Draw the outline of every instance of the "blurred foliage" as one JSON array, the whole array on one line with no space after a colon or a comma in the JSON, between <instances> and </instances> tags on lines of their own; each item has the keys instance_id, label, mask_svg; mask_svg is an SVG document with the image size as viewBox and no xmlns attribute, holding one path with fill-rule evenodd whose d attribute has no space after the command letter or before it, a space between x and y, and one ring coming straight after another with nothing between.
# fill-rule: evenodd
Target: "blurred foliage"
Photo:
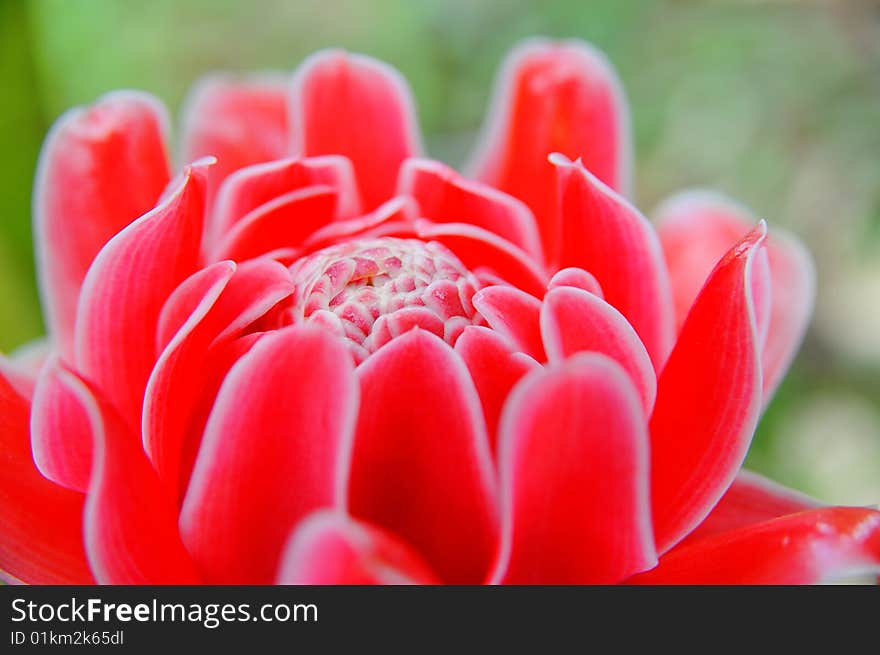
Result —
<instances>
[{"instance_id":1,"label":"blurred foliage","mask_svg":"<svg viewBox=\"0 0 880 655\"><path fill-rule=\"evenodd\" d=\"M6 351L41 333L30 240L30 192L37 151L49 124L63 111L115 88L136 87L159 95L175 113L195 79L209 71L292 70L303 57L319 47L342 47L380 57L399 68L412 85L430 154L455 164L463 159L482 118L493 75L505 52L521 37L537 34L588 39L605 51L618 68L632 106L637 164L637 204L649 213L661 198L685 186L713 187L738 198L774 225L784 225L801 236L815 254L820 284L816 320L796 365L761 424L748 464L819 496L835 495L825 482L835 476L862 476L865 498L880 498L880 461L866 461L864 471L831 471L820 480L790 456L806 438L846 450L880 443L880 61L880 5L875 1L717 0L606 0L601 2L498 0L357 1L219 0L0 0L0 87L5 91L0 116L0 347ZM837 424L804 419L813 406L828 407L823 417L836 416Z\"/></svg>"}]
</instances>

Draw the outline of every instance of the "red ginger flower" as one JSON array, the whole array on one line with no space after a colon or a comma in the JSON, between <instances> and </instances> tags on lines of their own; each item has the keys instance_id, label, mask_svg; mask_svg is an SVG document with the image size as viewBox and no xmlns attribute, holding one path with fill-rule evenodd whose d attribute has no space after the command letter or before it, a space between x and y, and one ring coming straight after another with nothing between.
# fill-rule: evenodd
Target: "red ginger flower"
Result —
<instances>
[{"instance_id":1,"label":"red ginger flower","mask_svg":"<svg viewBox=\"0 0 880 655\"><path fill-rule=\"evenodd\" d=\"M654 228L627 199L630 155L627 111L616 76L603 57L581 43L532 41L510 55L469 178L421 156L411 94L396 72L372 59L339 52L318 52L288 81L209 79L196 89L185 119L182 159L194 162L169 184L163 108L142 93L116 93L60 119L44 145L35 194L35 225L40 279L50 336L47 356L3 360L0 381L0 566L6 579L31 583L364 583L432 582L593 583L807 583L880 568L880 511L825 506L740 469L759 416L801 341L814 298L811 262L801 246L722 197L691 193L664 204Z\"/></svg>"}]
</instances>

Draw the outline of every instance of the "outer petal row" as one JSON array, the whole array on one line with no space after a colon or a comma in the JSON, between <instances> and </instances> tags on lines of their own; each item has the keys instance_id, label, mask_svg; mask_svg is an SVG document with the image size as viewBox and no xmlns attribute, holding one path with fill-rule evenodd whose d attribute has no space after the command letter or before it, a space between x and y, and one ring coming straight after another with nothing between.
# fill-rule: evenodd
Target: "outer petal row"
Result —
<instances>
[{"instance_id":1,"label":"outer petal row","mask_svg":"<svg viewBox=\"0 0 880 655\"><path fill-rule=\"evenodd\" d=\"M755 223L750 211L715 193L690 191L670 198L657 210L657 226L672 281L678 325L682 323L714 264L724 251ZM762 350L764 402L768 402L789 366L804 335L813 307L815 292L815 271L810 255L794 236L774 227L768 236L766 245L770 270L772 303L767 337Z\"/></svg>"},{"instance_id":2,"label":"outer petal row","mask_svg":"<svg viewBox=\"0 0 880 655\"><path fill-rule=\"evenodd\" d=\"M167 117L163 106L149 95L132 92L116 92L103 97L90 108L72 110L59 119L48 136L42 150L34 191L34 228L39 280L49 333L55 340L62 355L70 358L73 353L73 332L81 286L91 263L107 241L134 220L152 208L170 178L164 139L167 128Z\"/></svg>"}]
</instances>

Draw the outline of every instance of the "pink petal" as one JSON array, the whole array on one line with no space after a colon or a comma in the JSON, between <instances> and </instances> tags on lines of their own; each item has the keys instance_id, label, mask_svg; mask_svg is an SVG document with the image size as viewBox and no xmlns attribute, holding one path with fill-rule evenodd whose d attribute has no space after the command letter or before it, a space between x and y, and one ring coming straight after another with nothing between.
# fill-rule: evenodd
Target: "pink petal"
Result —
<instances>
[{"instance_id":1,"label":"pink petal","mask_svg":"<svg viewBox=\"0 0 880 655\"><path fill-rule=\"evenodd\" d=\"M156 351L161 353L190 320L194 313L199 312L202 305L207 299L208 303L201 311L201 316L214 301L236 270L236 264L231 261L221 261L198 271L182 282L166 300L159 315L156 336Z\"/></svg>"},{"instance_id":2,"label":"pink petal","mask_svg":"<svg viewBox=\"0 0 880 655\"><path fill-rule=\"evenodd\" d=\"M348 466L346 456L356 413L358 393L351 358L342 342L316 329L295 327L266 336L233 366L222 386L207 425L181 512L180 524L184 540L208 582L265 584L273 580L286 539L294 525L311 510L342 504L342 470Z\"/></svg>"},{"instance_id":3,"label":"pink petal","mask_svg":"<svg viewBox=\"0 0 880 655\"><path fill-rule=\"evenodd\" d=\"M235 224L211 255L214 260L229 259L242 261L283 248L294 248L301 245L316 230L332 221L336 211L338 192L329 186L319 185L304 188L282 195L252 211Z\"/></svg>"},{"instance_id":4,"label":"pink petal","mask_svg":"<svg viewBox=\"0 0 880 655\"><path fill-rule=\"evenodd\" d=\"M47 337L38 337L22 345L10 352L5 362L5 374L7 379L18 392L27 399L32 398L37 379L43 367L53 352L54 346Z\"/></svg>"},{"instance_id":5,"label":"pink petal","mask_svg":"<svg viewBox=\"0 0 880 655\"><path fill-rule=\"evenodd\" d=\"M173 314L175 309L185 304L192 306L181 327L167 341L147 382L142 418L142 431L144 448L159 476L175 499L179 498L182 473L180 460L191 417L192 407L202 390L205 367L205 356L210 342L217 336L214 330L197 329L217 302L218 298L228 285L236 270L233 262L220 262L196 273L185 281L171 296L162 313L163 317Z\"/></svg>"},{"instance_id":6,"label":"pink petal","mask_svg":"<svg viewBox=\"0 0 880 655\"><path fill-rule=\"evenodd\" d=\"M528 207L520 201L492 187L461 176L454 169L436 161L425 159L408 159L401 169L397 190L398 194L412 196L418 203L421 217L437 223L469 223L490 231L506 239L526 252L538 262L543 261L542 249L535 219Z\"/></svg>"},{"instance_id":7,"label":"pink petal","mask_svg":"<svg viewBox=\"0 0 880 655\"><path fill-rule=\"evenodd\" d=\"M557 287L572 287L581 289L590 293L604 300L604 295L598 282L593 275L581 269L573 267L569 267L558 271L553 276L548 284L548 291Z\"/></svg>"},{"instance_id":8,"label":"pink petal","mask_svg":"<svg viewBox=\"0 0 880 655\"><path fill-rule=\"evenodd\" d=\"M89 562L98 584L197 584L199 580L188 554L184 549L178 532L176 507L166 494L137 440L110 406L98 398L84 382L72 373L59 369L58 380L79 403L91 429L94 455L84 517L85 544Z\"/></svg>"},{"instance_id":9,"label":"pink petal","mask_svg":"<svg viewBox=\"0 0 880 655\"><path fill-rule=\"evenodd\" d=\"M540 266L524 252L509 242L482 228L462 223L449 223L437 224L424 220L417 220L414 225L402 224L391 225L381 233L386 236L413 237L428 241L437 241L448 247L475 275L482 270L491 273L530 294L539 297L543 295L547 282L546 277Z\"/></svg>"},{"instance_id":10,"label":"pink petal","mask_svg":"<svg viewBox=\"0 0 880 655\"><path fill-rule=\"evenodd\" d=\"M479 396L486 422L492 452L496 452L498 424L503 405L511 389L526 373L540 366L533 360L515 356L515 352L511 344L494 331L480 326L470 326L465 328L462 334L455 343L455 350L462 358L467 366Z\"/></svg>"},{"instance_id":11,"label":"pink petal","mask_svg":"<svg viewBox=\"0 0 880 655\"><path fill-rule=\"evenodd\" d=\"M17 392L5 374L10 363L0 356L0 526L0 578L10 583L19 582L30 584L90 584L94 581L86 560L82 536L83 495L54 484L42 476L34 465L28 433L30 403Z\"/></svg>"},{"instance_id":12,"label":"pink petal","mask_svg":"<svg viewBox=\"0 0 880 655\"><path fill-rule=\"evenodd\" d=\"M498 78L490 112L485 123L481 142L468 169L477 178L526 202L537 217L547 257L553 263L559 251L560 233L555 218L555 174L546 157L553 152L560 152L572 159L578 158L605 183L624 194L629 192L631 151L628 108L616 74L605 56L588 44L573 40L557 42L534 39L524 42L510 53Z\"/></svg>"},{"instance_id":13,"label":"pink petal","mask_svg":"<svg viewBox=\"0 0 880 655\"><path fill-rule=\"evenodd\" d=\"M294 292L294 286L288 268L272 259L264 258L238 264L229 285L224 288L215 305L207 316L206 329L213 337L213 344L240 336L255 329L257 323L268 314L269 316L287 298Z\"/></svg>"},{"instance_id":14,"label":"pink petal","mask_svg":"<svg viewBox=\"0 0 880 655\"><path fill-rule=\"evenodd\" d=\"M759 338L752 288L762 280L756 278L761 269L755 266L767 228L763 222L730 250L718 264L694 304L659 380L657 398L651 422L652 480L652 498L655 532L659 552L663 553L678 542L705 518L730 485L744 458L755 428L761 404L761 380Z\"/></svg>"},{"instance_id":15,"label":"pink petal","mask_svg":"<svg viewBox=\"0 0 880 655\"><path fill-rule=\"evenodd\" d=\"M503 521L502 543L493 581L515 584L613 584L656 563L651 526L648 480L648 439L638 394L622 368L602 354L586 353L527 375L512 391L501 418L499 450Z\"/></svg>"},{"instance_id":16,"label":"pink petal","mask_svg":"<svg viewBox=\"0 0 880 655\"><path fill-rule=\"evenodd\" d=\"M764 477L746 470L741 470L732 484L706 518L677 548L684 547L693 541L719 533L741 528L764 521L806 510L819 508L821 503L801 493L783 486Z\"/></svg>"},{"instance_id":17,"label":"pink petal","mask_svg":"<svg viewBox=\"0 0 880 655\"><path fill-rule=\"evenodd\" d=\"M293 151L306 156L340 154L348 157L354 166L365 208L371 210L393 195L399 167L405 159L420 152L421 147L413 102L407 83L399 73L391 67L375 59L338 50L326 50L314 54L301 65L295 74L291 99L291 119Z\"/></svg>"},{"instance_id":18,"label":"pink petal","mask_svg":"<svg viewBox=\"0 0 880 655\"><path fill-rule=\"evenodd\" d=\"M491 286L482 289L475 294L472 301L475 307L486 319L490 326L510 340L517 348L540 362L546 361L539 320L541 303L537 298L515 288L506 286Z\"/></svg>"},{"instance_id":19,"label":"pink petal","mask_svg":"<svg viewBox=\"0 0 880 655\"><path fill-rule=\"evenodd\" d=\"M637 389L645 416L650 416L656 396L656 377L648 353L632 327L618 311L595 295L573 287L564 286L549 290L540 309L540 325L547 354L551 361L564 359L578 352L591 351L602 353L621 365Z\"/></svg>"},{"instance_id":20,"label":"pink petal","mask_svg":"<svg viewBox=\"0 0 880 655\"><path fill-rule=\"evenodd\" d=\"M77 370L97 385L134 430L139 424L145 385L156 358L155 346L157 325L163 302L184 279L199 268L199 251L203 218L205 185L205 163L198 163L191 166L158 206L127 227L102 249L84 281L75 330L75 361Z\"/></svg>"},{"instance_id":21,"label":"pink petal","mask_svg":"<svg viewBox=\"0 0 880 655\"><path fill-rule=\"evenodd\" d=\"M496 545L497 527L494 480L487 437L476 390L461 359L438 337L417 329L395 339L367 359L358 369L363 394L352 458L349 492L351 514L394 532L416 547L444 580L453 583L477 583L483 580Z\"/></svg>"},{"instance_id":22,"label":"pink petal","mask_svg":"<svg viewBox=\"0 0 880 655\"><path fill-rule=\"evenodd\" d=\"M45 141L38 168L34 197L34 227L38 272L47 327L64 357L73 355L73 332L80 289L90 264L107 241L132 221L152 208L170 179L164 140L167 130L167 117L164 107L153 97L137 92L114 92L103 97L91 107L71 110L58 120Z\"/></svg>"},{"instance_id":23,"label":"pink petal","mask_svg":"<svg viewBox=\"0 0 880 655\"><path fill-rule=\"evenodd\" d=\"M657 371L661 368L668 354L674 336L671 294L668 278L658 238L652 227L636 208L601 182L578 162L572 163L555 153L551 158L558 175L562 240L559 267L575 266L590 271L601 286L606 300L624 315L642 339Z\"/></svg>"},{"instance_id":24,"label":"pink petal","mask_svg":"<svg viewBox=\"0 0 880 655\"><path fill-rule=\"evenodd\" d=\"M436 584L439 580L413 549L389 532L338 513L322 510L304 520L293 534L285 549L276 584L332 585L373 585Z\"/></svg>"},{"instance_id":25,"label":"pink petal","mask_svg":"<svg viewBox=\"0 0 880 655\"><path fill-rule=\"evenodd\" d=\"M196 85L185 102L183 113L181 160L185 162L208 156L215 156L219 163L209 171L209 199L214 197L222 181L233 172L244 167L281 158L290 153L287 99L287 77L271 75L241 79L220 75L205 77Z\"/></svg>"},{"instance_id":26,"label":"pink petal","mask_svg":"<svg viewBox=\"0 0 880 655\"><path fill-rule=\"evenodd\" d=\"M718 258L754 224L755 219L747 209L719 194L692 191L682 193L666 201L657 212L658 230L670 273L678 323L682 321ZM765 403L769 400L788 368L802 340L812 313L815 297L815 270L810 254L796 237L775 226L766 241L772 289L771 296L772 301L768 334L762 353L763 382Z\"/></svg>"},{"instance_id":27,"label":"pink petal","mask_svg":"<svg viewBox=\"0 0 880 655\"><path fill-rule=\"evenodd\" d=\"M88 490L93 456L93 438L89 417L75 393L71 391L62 376L65 368L57 357L53 357L43 369L37 384L32 403L30 425L32 453L37 467L45 477L62 486L84 493Z\"/></svg>"},{"instance_id":28,"label":"pink petal","mask_svg":"<svg viewBox=\"0 0 880 655\"><path fill-rule=\"evenodd\" d=\"M259 207L291 192L313 186L328 186L337 191L338 200L334 220L344 220L360 214L360 203L351 162L343 156L328 155L314 158L287 158L246 167L235 172L226 179L219 190L216 203L211 214L208 229L209 243L215 244L240 220Z\"/></svg>"},{"instance_id":29,"label":"pink petal","mask_svg":"<svg viewBox=\"0 0 880 655\"><path fill-rule=\"evenodd\" d=\"M847 507L833 507L805 511L707 537L677 549L662 557L657 568L634 578L632 582L643 584L814 584L837 580L854 575L880 573L880 512L870 509Z\"/></svg>"},{"instance_id":30,"label":"pink petal","mask_svg":"<svg viewBox=\"0 0 880 655\"><path fill-rule=\"evenodd\" d=\"M344 241L372 234L374 230L381 229L387 224L397 225L413 223L417 217L418 209L415 203L410 197L396 196L366 215L352 219L332 223L324 226L312 234L303 245L305 252L311 252Z\"/></svg>"}]
</instances>

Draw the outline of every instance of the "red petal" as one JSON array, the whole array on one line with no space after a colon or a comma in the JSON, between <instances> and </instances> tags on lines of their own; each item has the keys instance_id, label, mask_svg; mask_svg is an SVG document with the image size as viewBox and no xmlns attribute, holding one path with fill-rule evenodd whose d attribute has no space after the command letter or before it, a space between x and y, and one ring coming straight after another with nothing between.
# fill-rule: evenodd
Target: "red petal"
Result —
<instances>
[{"instance_id":1,"label":"red petal","mask_svg":"<svg viewBox=\"0 0 880 655\"><path fill-rule=\"evenodd\" d=\"M579 268L570 267L558 271L553 276L548 284L548 290L558 287L573 287L582 289L604 300L604 296L601 287L595 277L589 273Z\"/></svg>"},{"instance_id":2,"label":"red petal","mask_svg":"<svg viewBox=\"0 0 880 655\"><path fill-rule=\"evenodd\" d=\"M181 423L184 431L181 441L180 468L180 478L178 486L178 505L183 504L183 495L188 487L196 459L210 414L222 384L232 367L243 356L267 333L252 333L230 340L223 340L211 346L204 358L204 366L197 380L198 392L192 404L184 409L185 423ZM190 364L191 368L180 376L192 375L196 369L191 359L180 367ZM183 403L178 399L171 400L171 396L165 396L176 405ZM158 411L155 418L159 418Z\"/></svg>"},{"instance_id":3,"label":"red petal","mask_svg":"<svg viewBox=\"0 0 880 655\"><path fill-rule=\"evenodd\" d=\"M642 339L657 371L663 366L673 340L673 319L670 287L659 240L650 223L629 203L597 179L578 163L572 163L555 154L551 159L558 171L562 242L559 267L575 266L590 271L601 286L606 300L624 315Z\"/></svg>"},{"instance_id":4,"label":"red petal","mask_svg":"<svg viewBox=\"0 0 880 655\"><path fill-rule=\"evenodd\" d=\"M182 132L182 161L191 161L207 156L215 156L219 163L209 171L209 196L213 197L224 178L240 168L284 157L290 152L287 101L288 81L286 76L265 76L246 79L236 79L216 74L201 80L193 89L184 106Z\"/></svg>"},{"instance_id":5,"label":"red petal","mask_svg":"<svg viewBox=\"0 0 880 655\"><path fill-rule=\"evenodd\" d=\"M208 582L264 584L273 581L284 544L293 526L311 510L342 504L342 475L357 407L357 390L351 357L341 342L318 330L298 327L286 329L265 337L234 365L222 386L207 425L181 513L181 529L188 547Z\"/></svg>"},{"instance_id":6,"label":"red petal","mask_svg":"<svg viewBox=\"0 0 880 655\"><path fill-rule=\"evenodd\" d=\"M6 361L5 374L8 380L19 393L28 399L32 398L37 379L43 366L49 358L53 350L53 345L47 337L39 337L20 346L10 353Z\"/></svg>"},{"instance_id":7,"label":"red petal","mask_svg":"<svg viewBox=\"0 0 880 655\"><path fill-rule=\"evenodd\" d=\"M648 439L638 394L623 370L614 362L601 354L587 353L526 376L511 393L501 419L499 450L503 520L502 544L493 581L515 584L613 584L656 563L651 526L648 480Z\"/></svg>"},{"instance_id":8,"label":"red petal","mask_svg":"<svg viewBox=\"0 0 880 655\"><path fill-rule=\"evenodd\" d=\"M31 410L31 443L34 460L40 472L50 480L70 489L84 493L88 490L93 456L93 437L88 415L83 408L78 398L67 386L61 376L64 368L57 357L53 357L43 369L36 387Z\"/></svg>"},{"instance_id":9,"label":"red petal","mask_svg":"<svg viewBox=\"0 0 880 655\"><path fill-rule=\"evenodd\" d=\"M343 241L369 235L376 229L382 230L385 225L390 223L394 225L414 223L418 212L416 204L410 197L397 196L377 207L373 212L357 218L331 223L314 232L306 241L303 247L306 252L312 252Z\"/></svg>"},{"instance_id":10,"label":"red petal","mask_svg":"<svg viewBox=\"0 0 880 655\"><path fill-rule=\"evenodd\" d=\"M90 108L70 110L55 125L44 143L35 184L34 226L39 278L48 329L63 356L70 357L73 352L73 332L80 289L90 264L107 241L132 221L152 208L170 179L164 139L168 127L165 108L149 95L132 92L117 92L106 95Z\"/></svg>"},{"instance_id":11,"label":"red petal","mask_svg":"<svg viewBox=\"0 0 880 655\"><path fill-rule=\"evenodd\" d=\"M668 550L702 521L731 484L743 461L755 428L761 404L761 380L759 339L752 293L759 270L752 266L766 234L766 226L762 223L726 254L713 272L693 306L658 382L658 394L651 422L652 480L652 497L655 531L659 553Z\"/></svg>"},{"instance_id":12,"label":"red petal","mask_svg":"<svg viewBox=\"0 0 880 655\"><path fill-rule=\"evenodd\" d=\"M59 369L58 380L78 402L91 428L94 456L84 517L85 541L89 562L99 584L197 584L199 579L181 542L177 527L176 507L166 494L137 440L109 405L98 399L85 383L68 371Z\"/></svg>"},{"instance_id":13,"label":"red petal","mask_svg":"<svg viewBox=\"0 0 880 655\"><path fill-rule=\"evenodd\" d=\"M584 42L529 40L514 49L508 57L497 82L491 110L484 125L482 141L469 168L473 176L521 199L529 205L538 220L548 260L554 261L558 251L560 235L555 219L555 175L546 158L551 152L560 152L573 159L580 158L604 183L625 194L629 192L631 155L628 108L616 74L605 56Z\"/></svg>"},{"instance_id":14,"label":"red petal","mask_svg":"<svg viewBox=\"0 0 880 655\"><path fill-rule=\"evenodd\" d=\"M261 206L245 216L227 233L212 256L214 260L227 259L242 261L283 248L293 248L301 245L309 235L333 220L337 204L338 192L328 186L320 185L303 188L283 195Z\"/></svg>"},{"instance_id":15,"label":"red petal","mask_svg":"<svg viewBox=\"0 0 880 655\"><path fill-rule=\"evenodd\" d=\"M377 527L360 522L341 514L323 511L314 514L300 524L286 547L276 584L335 585L373 585L436 584L439 580L413 549L393 535Z\"/></svg>"},{"instance_id":16,"label":"red petal","mask_svg":"<svg viewBox=\"0 0 880 655\"><path fill-rule=\"evenodd\" d=\"M162 313L163 317L178 313L173 310L186 304L192 307L182 326L172 335L153 369L146 388L142 419L142 431L144 448L153 465L175 499L180 495L181 453L193 405L201 390L205 364L204 359L209 345L217 333L212 330L197 330L233 277L236 268L233 262L220 262L190 276L171 296Z\"/></svg>"},{"instance_id":17,"label":"red petal","mask_svg":"<svg viewBox=\"0 0 880 655\"><path fill-rule=\"evenodd\" d=\"M658 230L670 273L678 322L682 322L716 261L754 224L755 219L747 209L718 194L691 191L680 194L666 201L657 212ZM762 352L765 403L769 400L788 368L802 340L812 313L815 296L815 272L810 254L795 237L774 226L766 242L770 270L772 302L767 339Z\"/></svg>"},{"instance_id":18,"label":"red petal","mask_svg":"<svg viewBox=\"0 0 880 655\"><path fill-rule=\"evenodd\" d=\"M207 316L206 329L213 338L213 344L240 336L244 333L254 331L256 322L271 312L283 300L294 292L294 286L288 269L284 265L267 258L249 261L239 264L228 286L224 288L216 304Z\"/></svg>"},{"instance_id":19,"label":"red petal","mask_svg":"<svg viewBox=\"0 0 880 655\"><path fill-rule=\"evenodd\" d=\"M502 408L508 394L515 384L529 371L538 367L538 363L528 358L517 357L511 345L496 332L485 327L468 326L455 343L455 350L461 356L468 368L480 398L487 427L492 451L496 450L498 424Z\"/></svg>"},{"instance_id":20,"label":"red petal","mask_svg":"<svg viewBox=\"0 0 880 655\"><path fill-rule=\"evenodd\" d=\"M88 567L83 546L82 525L83 495L54 484L42 476L35 466L28 437L29 402L14 389L6 375L8 361L0 357L0 526L0 577L8 582L22 582L28 584L90 584L94 581Z\"/></svg>"},{"instance_id":21,"label":"red petal","mask_svg":"<svg viewBox=\"0 0 880 655\"><path fill-rule=\"evenodd\" d=\"M662 558L657 568L634 578L632 582L643 584L814 584L837 580L854 575L880 573L880 511L850 507L834 507L801 512L712 536L674 550Z\"/></svg>"},{"instance_id":22,"label":"red petal","mask_svg":"<svg viewBox=\"0 0 880 655\"><path fill-rule=\"evenodd\" d=\"M229 261L221 261L198 271L182 282L165 302L159 316L156 338L156 351L161 353L176 335L190 321L193 314L199 311L200 307L208 297L212 304L236 270L236 263Z\"/></svg>"},{"instance_id":23,"label":"red petal","mask_svg":"<svg viewBox=\"0 0 880 655\"><path fill-rule=\"evenodd\" d=\"M505 281L536 297L542 296L545 290L547 281L542 269L524 252L509 242L486 230L469 224L457 223L434 224L429 221L419 220L413 225L396 225L385 231L384 235L407 237L413 236L426 241L435 240L446 246L472 271L476 273L481 269L487 269Z\"/></svg>"},{"instance_id":24,"label":"red petal","mask_svg":"<svg viewBox=\"0 0 880 655\"><path fill-rule=\"evenodd\" d=\"M454 169L436 161L424 159L411 159L406 161L401 169L397 190L400 195L408 195L414 197L418 203L420 211L419 216L437 223L469 223L490 231L513 243L539 262L543 261L542 249L535 219L528 207L520 201L491 187L461 176Z\"/></svg>"},{"instance_id":25,"label":"red petal","mask_svg":"<svg viewBox=\"0 0 880 655\"><path fill-rule=\"evenodd\" d=\"M648 353L632 327L618 311L598 297L580 289L565 286L549 290L541 307L540 322L545 347L550 361L567 358L578 352L593 351L606 355L622 366L637 389L645 416L650 416L655 401L657 380Z\"/></svg>"},{"instance_id":26,"label":"red petal","mask_svg":"<svg viewBox=\"0 0 880 655\"><path fill-rule=\"evenodd\" d=\"M393 195L399 167L403 160L418 153L421 149L413 102L406 82L398 72L388 65L366 56L351 54L337 50L328 50L314 54L302 64L295 75L291 103L293 151L308 156L341 153L353 162L365 208L371 210Z\"/></svg>"},{"instance_id":27,"label":"red petal","mask_svg":"<svg viewBox=\"0 0 880 655\"><path fill-rule=\"evenodd\" d=\"M821 503L799 492L789 489L762 476L742 469L732 484L706 518L677 548L684 547L693 541L719 533L744 527L764 521L806 510L820 507Z\"/></svg>"},{"instance_id":28,"label":"red petal","mask_svg":"<svg viewBox=\"0 0 880 655\"><path fill-rule=\"evenodd\" d=\"M288 158L251 166L238 170L226 179L219 190L215 206L211 214L208 230L209 243L215 244L231 229L234 224L259 207L291 192L308 187L319 186L328 186L337 191L338 199L334 219L339 220L351 218L360 214L360 203L351 162L343 156L330 156L307 158Z\"/></svg>"},{"instance_id":29,"label":"red petal","mask_svg":"<svg viewBox=\"0 0 880 655\"><path fill-rule=\"evenodd\" d=\"M417 329L391 341L365 361L358 370L363 396L353 452L349 491L351 513L400 535L417 548L445 581L477 583L483 580L498 539L494 480L488 444L476 390L461 359L439 338Z\"/></svg>"},{"instance_id":30,"label":"red petal","mask_svg":"<svg viewBox=\"0 0 880 655\"><path fill-rule=\"evenodd\" d=\"M199 253L204 206L205 168L204 164L194 164L167 196L156 208L130 225L107 244L98 255L84 282L78 311L76 329L76 368L88 379L96 384L134 430L139 425L144 388L156 358L155 346L157 325L163 303L179 284L199 267Z\"/></svg>"},{"instance_id":31,"label":"red petal","mask_svg":"<svg viewBox=\"0 0 880 655\"><path fill-rule=\"evenodd\" d=\"M512 341L517 349L529 355L540 362L546 361L539 320L541 303L537 298L512 287L504 286L492 286L479 290L472 299L475 308L484 316L491 327Z\"/></svg>"}]
</instances>

